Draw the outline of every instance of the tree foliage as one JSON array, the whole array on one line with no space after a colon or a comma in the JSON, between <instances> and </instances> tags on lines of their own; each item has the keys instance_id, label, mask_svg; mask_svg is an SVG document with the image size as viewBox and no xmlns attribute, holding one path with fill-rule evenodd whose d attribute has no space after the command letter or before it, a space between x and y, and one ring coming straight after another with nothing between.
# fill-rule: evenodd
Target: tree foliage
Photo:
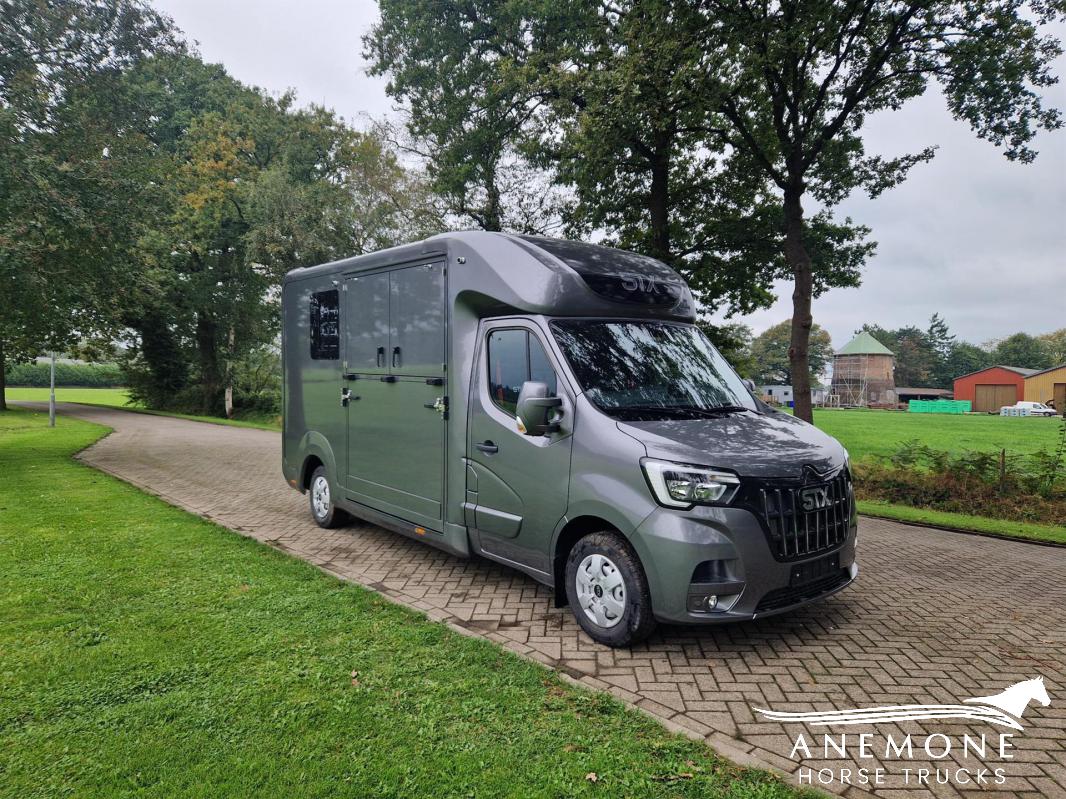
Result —
<instances>
[{"instance_id":1,"label":"tree foliage","mask_svg":"<svg viewBox=\"0 0 1066 799\"><path fill-rule=\"evenodd\" d=\"M377 73L390 75L389 90L411 110L411 131L439 161L437 177L463 198L472 186L486 192L479 224L492 230L505 226L492 180L503 152L528 154L573 190L575 202L567 212L572 232L604 231L610 240L668 261L684 273L705 305L745 310L769 303L771 280L784 275L795 283L789 355L797 378L797 416L811 419L806 381L812 298L832 285L856 285L860 268L873 250L865 228L833 217L833 208L857 189L875 196L904 180L911 168L933 157L933 146L912 154L867 153L862 131L871 114L898 108L936 86L952 114L1015 161L1032 161L1034 134L1061 125L1057 111L1043 107L1040 91L1055 81L1049 67L1060 51L1059 43L1040 30L1064 15L1061 4L1038 0L904 0L753 3L748 0L705 0L682 4L661 0L559 3L519 0L442 4L418 0L385 0L380 23L365 42Z\"/></svg>"},{"instance_id":2,"label":"tree foliage","mask_svg":"<svg viewBox=\"0 0 1066 799\"><path fill-rule=\"evenodd\" d=\"M1041 370L1055 365L1048 347L1045 342L1038 338L1023 332L1019 332L1009 336L997 343L992 353L992 360L998 364Z\"/></svg>"},{"instance_id":3,"label":"tree foliage","mask_svg":"<svg viewBox=\"0 0 1066 799\"><path fill-rule=\"evenodd\" d=\"M0 17L0 408L4 407L2 377L5 359L23 360L45 349L63 349L85 337L111 334L115 329L115 300L127 279L140 219L133 209L142 186L137 176L143 163L143 142L108 101L120 75L151 54L180 48L166 21L139 0L120 0L116 2L5 0Z\"/></svg>"},{"instance_id":4,"label":"tree foliage","mask_svg":"<svg viewBox=\"0 0 1066 799\"><path fill-rule=\"evenodd\" d=\"M795 393L796 380L789 354L791 331L790 322L786 320L769 328L754 339L751 346L751 358L754 364L754 381L760 385L792 385ZM817 385L833 358L833 351L830 337L827 331L815 324L811 336L811 353L809 362L812 373L808 378L810 385Z\"/></svg>"}]
</instances>

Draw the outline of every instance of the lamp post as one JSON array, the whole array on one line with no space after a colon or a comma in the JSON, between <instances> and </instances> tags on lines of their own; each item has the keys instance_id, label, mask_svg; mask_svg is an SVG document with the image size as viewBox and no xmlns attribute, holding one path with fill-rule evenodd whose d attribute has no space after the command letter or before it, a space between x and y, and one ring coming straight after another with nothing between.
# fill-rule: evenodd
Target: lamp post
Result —
<instances>
[{"instance_id":1,"label":"lamp post","mask_svg":"<svg viewBox=\"0 0 1066 799\"><path fill-rule=\"evenodd\" d=\"M49 427L55 427L56 413L55 388L55 370L56 362L55 351L52 351L50 362L50 386L49 409Z\"/></svg>"}]
</instances>

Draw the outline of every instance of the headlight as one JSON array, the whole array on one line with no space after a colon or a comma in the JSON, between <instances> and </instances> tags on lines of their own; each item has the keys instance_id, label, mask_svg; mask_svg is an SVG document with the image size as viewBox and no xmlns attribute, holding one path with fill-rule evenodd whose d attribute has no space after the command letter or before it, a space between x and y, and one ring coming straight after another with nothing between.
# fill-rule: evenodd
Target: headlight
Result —
<instances>
[{"instance_id":1,"label":"headlight","mask_svg":"<svg viewBox=\"0 0 1066 799\"><path fill-rule=\"evenodd\" d=\"M739 478L734 474L683 464L644 458L641 464L648 482L657 501L664 506L676 508L689 508L695 504L728 503L736 493L739 486Z\"/></svg>"}]
</instances>

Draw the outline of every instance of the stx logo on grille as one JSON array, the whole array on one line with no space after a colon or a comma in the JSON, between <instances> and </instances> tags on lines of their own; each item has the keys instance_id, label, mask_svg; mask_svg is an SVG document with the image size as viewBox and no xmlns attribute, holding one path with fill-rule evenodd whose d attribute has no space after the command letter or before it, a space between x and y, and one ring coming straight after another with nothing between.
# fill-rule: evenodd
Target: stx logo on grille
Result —
<instances>
[{"instance_id":1,"label":"stx logo on grille","mask_svg":"<svg viewBox=\"0 0 1066 799\"><path fill-rule=\"evenodd\" d=\"M828 488L827 486L809 488L802 490L800 494L803 510L807 512L828 507L830 503Z\"/></svg>"}]
</instances>

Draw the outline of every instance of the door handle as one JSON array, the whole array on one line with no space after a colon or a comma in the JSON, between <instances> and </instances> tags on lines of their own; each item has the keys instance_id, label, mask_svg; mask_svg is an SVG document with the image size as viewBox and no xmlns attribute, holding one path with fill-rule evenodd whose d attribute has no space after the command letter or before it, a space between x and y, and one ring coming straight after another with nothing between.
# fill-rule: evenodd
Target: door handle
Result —
<instances>
[{"instance_id":1,"label":"door handle","mask_svg":"<svg viewBox=\"0 0 1066 799\"><path fill-rule=\"evenodd\" d=\"M341 396L341 407L347 407L350 401L354 399L359 399L359 397L353 397L350 389L344 388L346 389L342 389Z\"/></svg>"},{"instance_id":2,"label":"door handle","mask_svg":"<svg viewBox=\"0 0 1066 799\"><path fill-rule=\"evenodd\" d=\"M376 366L381 368L385 366L385 346L381 346L377 348L376 357Z\"/></svg>"},{"instance_id":3,"label":"door handle","mask_svg":"<svg viewBox=\"0 0 1066 799\"><path fill-rule=\"evenodd\" d=\"M490 440L485 440L487 441L475 444L475 447L480 451L487 454L494 454L498 452L498 446Z\"/></svg>"},{"instance_id":4,"label":"door handle","mask_svg":"<svg viewBox=\"0 0 1066 799\"><path fill-rule=\"evenodd\" d=\"M400 366L401 354L401 349L399 346L395 346L392 351L392 367L396 368Z\"/></svg>"}]
</instances>

